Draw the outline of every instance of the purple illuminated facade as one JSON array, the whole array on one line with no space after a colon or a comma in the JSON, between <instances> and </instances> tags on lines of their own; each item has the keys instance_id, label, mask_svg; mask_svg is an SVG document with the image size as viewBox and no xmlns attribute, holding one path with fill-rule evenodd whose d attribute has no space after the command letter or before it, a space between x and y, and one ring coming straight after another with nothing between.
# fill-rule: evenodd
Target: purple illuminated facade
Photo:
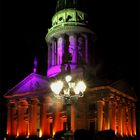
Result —
<instances>
[{"instance_id":1,"label":"purple illuminated facade","mask_svg":"<svg viewBox=\"0 0 140 140\"><path fill-rule=\"evenodd\" d=\"M73 133L78 129L87 129L95 132L99 131L112 129L119 136L136 136L136 126L135 105L136 99L135 94L128 84L122 80L114 81L104 80L100 80L93 74L94 68L94 58L93 54L94 50L94 43L96 39L96 35L88 26L87 14L75 8L77 0L64 4L64 0L58 0L57 5L56 12L52 18L52 26L49 30L45 38L48 48L47 63L48 67L45 76L37 74L37 60L35 57L33 72L22 81L6 93L4 96L8 101L7 133L7 135L16 137L21 136L29 137L36 135L40 137L53 135L57 132L63 130L67 121L67 116L64 103L60 100L56 99L50 89L50 80L64 75L69 69L74 80L84 79L87 83L87 89L84 97L71 105L71 128Z\"/></svg>"}]
</instances>

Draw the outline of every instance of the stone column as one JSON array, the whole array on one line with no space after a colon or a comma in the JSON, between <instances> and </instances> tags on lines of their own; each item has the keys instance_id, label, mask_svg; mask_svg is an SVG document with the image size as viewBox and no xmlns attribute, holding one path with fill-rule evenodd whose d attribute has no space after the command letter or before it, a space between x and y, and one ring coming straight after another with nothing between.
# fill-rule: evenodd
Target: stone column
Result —
<instances>
[{"instance_id":1,"label":"stone column","mask_svg":"<svg viewBox=\"0 0 140 140\"><path fill-rule=\"evenodd\" d=\"M57 43L57 39L55 39L55 65L58 65L57 61L58 62L57 58L58 60L58 48Z\"/></svg>"},{"instance_id":2,"label":"stone column","mask_svg":"<svg viewBox=\"0 0 140 140\"><path fill-rule=\"evenodd\" d=\"M72 55L72 63L75 64L77 63L77 35L75 34L71 34L69 38L70 42L69 51Z\"/></svg>"},{"instance_id":3,"label":"stone column","mask_svg":"<svg viewBox=\"0 0 140 140\"><path fill-rule=\"evenodd\" d=\"M52 61L52 57L51 59L52 56L52 54L51 50L52 52L51 45L52 44L48 44L48 68L50 68L52 64L51 65Z\"/></svg>"},{"instance_id":4,"label":"stone column","mask_svg":"<svg viewBox=\"0 0 140 140\"><path fill-rule=\"evenodd\" d=\"M85 38L82 36L78 36L78 43L77 47L78 45L77 57L77 61L79 65L85 64L86 60L85 62Z\"/></svg>"},{"instance_id":5,"label":"stone column","mask_svg":"<svg viewBox=\"0 0 140 140\"><path fill-rule=\"evenodd\" d=\"M133 103L132 108L132 132L133 136L136 136L136 116L135 105Z\"/></svg>"},{"instance_id":6,"label":"stone column","mask_svg":"<svg viewBox=\"0 0 140 140\"><path fill-rule=\"evenodd\" d=\"M109 119L108 126L109 124L109 129L112 129L112 104L110 100L109 101Z\"/></svg>"},{"instance_id":7,"label":"stone column","mask_svg":"<svg viewBox=\"0 0 140 140\"><path fill-rule=\"evenodd\" d=\"M123 135L127 135L128 134L127 131L127 107L126 106L124 107L123 118L124 118L123 123Z\"/></svg>"},{"instance_id":8,"label":"stone column","mask_svg":"<svg viewBox=\"0 0 140 140\"><path fill-rule=\"evenodd\" d=\"M32 103L31 99L28 99L28 135L29 137L32 133L31 132L32 118L31 119L32 115Z\"/></svg>"},{"instance_id":9,"label":"stone column","mask_svg":"<svg viewBox=\"0 0 140 140\"><path fill-rule=\"evenodd\" d=\"M98 101L97 102L97 110L98 124L98 131L101 131L102 130L103 118L103 111L104 101L100 100Z\"/></svg>"},{"instance_id":10,"label":"stone column","mask_svg":"<svg viewBox=\"0 0 140 140\"><path fill-rule=\"evenodd\" d=\"M13 102L9 102L8 105L8 109L7 124L7 133L10 137L10 134L12 136L16 136L17 126L17 113L15 112L17 112L16 108L16 104L15 101L11 101Z\"/></svg>"},{"instance_id":11,"label":"stone column","mask_svg":"<svg viewBox=\"0 0 140 140\"><path fill-rule=\"evenodd\" d=\"M12 112L11 120L12 118L11 122L12 126L11 124L11 132L13 136L16 136L17 124L17 120L16 116L17 118L16 113L16 108L15 104L12 104L11 111L12 111L11 114Z\"/></svg>"},{"instance_id":12,"label":"stone column","mask_svg":"<svg viewBox=\"0 0 140 140\"><path fill-rule=\"evenodd\" d=\"M57 59L58 54L57 47L57 40L58 39L54 38L52 40L52 47L51 45L52 49L52 65L54 66L58 64L57 60L58 58Z\"/></svg>"},{"instance_id":13,"label":"stone column","mask_svg":"<svg viewBox=\"0 0 140 140\"><path fill-rule=\"evenodd\" d=\"M41 119L40 112L41 114L40 107L40 101L41 100L37 99L37 115L36 126L36 130L37 136L41 137L39 136L43 135L40 133L42 133L40 127L41 129L40 125L41 123Z\"/></svg>"},{"instance_id":14,"label":"stone column","mask_svg":"<svg viewBox=\"0 0 140 140\"><path fill-rule=\"evenodd\" d=\"M122 113L121 117L122 115L121 122L122 123L121 130L121 134L123 137L126 133L126 104L124 99L121 99L121 109Z\"/></svg>"},{"instance_id":15,"label":"stone column","mask_svg":"<svg viewBox=\"0 0 140 140\"><path fill-rule=\"evenodd\" d=\"M122 105L120 111L121 109L121 131L120 129L121 133L120 133L122 137L123 135L123 119L124 121L123 114L124 110L123 109L123 104L120 105Z\"/></svg>"},{"instance_id":16,"label":"stone column","mask_svg":"<svg viewBox=\"0 0 140 140\"><path fill-rule=\"evenodd\" d=\"M26 136L28 131L28 127L27 123L28 119L27 108L28 107L27 104L26 100L20 100L18 103L18 123L17 136Z\"/></svg>"},{"instance_id":17,"label":"stone column","mask_svg":"<svg viewBox=\"0 0 140 140\"><path fill-rule=\"evenodd\" d=\"M122 120L121 118L122 122L121 134L123 137L124 133L124 126L125 122L124 113L125 111L123 103L122 105Z\"/></svg>"},{"instance_id":18,"label":"stone column","mask_svg":"<svg viewBox=\"0 0 140 140\"><path fill-rule=\"evenodd\" d=\"M7 119L7 135L10 136L11 134L11 124L12 118L11 113L12 115L11 105L9 101L8 106Z\"/></svg>"},{"instance_id":19,"label":"stone column","mask_svg":"<svg viewBox=\"0 0 140 140\"><path fill-rule=\"evenodd\" d=\"M60 38L59 39L58 49L58 53L59 59L58 57L59 63L61 66L61 72L64 72L65 70L65 64L69 63L68 62L68 55L69 41L69 36L65 34L62 34Z\"/></svg>"},{"instance_id":20,"label":"stone column","mask_svg":"<svg viewBox=\"0 0 140 140\"><path fill-rule=\"evenodd\" d=\"M118 105L118 115L117 113L118 121L118 125L117 123L118 128L117 131L119 135L122 135L122 127L123 123L122 125L123 117L123 107L121 103Z\"/></svg>"},{"instance_id":21,"label":"stone column","mask_svg":"<svg viewBox=\"0 0 140 140\"><path fill-rule=\"evenodd\" d=\"M26 136L30 136L30 128L29 130L30 122L30 102L27 98L26 101L26 111L25 115L26 127Z\"/></svg>"},{"instance_id":22,"label":"stone column","mask_svg":"<svg viewBox=\"0 0 140 140\"><path fill-rule=\"evenodd\" d=\"M120 113L120 97L118 96L116 96L115 101L115 131L117 135L119 135L120 123L120 115L119 117Z\"/></svg>"},{"instance_id":23,"label":"stone column","mask_svg":"<svg viewBox=\"0 0 140 140\"><path fill-rule=\"evenodd\" d=\"M45 136L47 134L48 135L52 135L53 133L53 128L52 130L53 126L53 114L54 116L53 112L52 108L53 110L52 106L53 108L52 99L52 98L47 96L45 99L45 103L44 106L46 103L45 109L46 107L45 112L45 116L43 117L47 117L45 119L46 124L44 124L45 129L44 127Z\"/></svg>"},{"instance_id":24,"label":"stone column","mask_svg":"<svg viewBox=\"0 0 140 140\"><path fill-rule=\"evenodd\" d=\"M118 114L119 110L118 109L118 105L117 101L115 101L114 106L115 119L114 124L114 128L116 129L114 129L116 134L118 134ZM117 100L116 98L115 100Z\"/></svg>"},{"instance_id":25,"label":"stone column","mask_svg":"<svg viewBox=\"0 0 140 140\"><path fill-rule=\"evenodd\" d=\"M46 122L45 119L46 119L45 115L46 117L46 110L45 106L46 108L45 98L41 98L43 99L40 99L40 130L42 134L43 137L45 134L45 130L44 132Z\"/></svg>"},{"instance_id":26,"label":"stone column","mask_svg":"<svg viewBox=\"0 0 140 140\"><path fill-rule=\"evenodd\" d=\"M69 54L69 46L70 44L69 39L69 35L65 34L63 36L64 41L63 39L63 43L64 47L63 45L63 50L62 63L64 64L68 64L69 60L69 56L68 58Z\"/></svg>"},{"instance_id":27,"label":"stone column","mask_svg":"<svg viewBox=\"0 0 140 140\"><path fill-rule=\"evenodd\" d=\"M51 57L52 55L52 63L51 63L53 67L55 64L55 43L53 38L52 43L52 47L51 45L52 53Z\"/></svg>"},{"instance_id":28,"label":"stone column","mask_svg":"<svg viewBox=\"0 0 140 140\"><path fill-rule=\"evenodd\" d=\"M20 101L19 100L17 104L18 112L18 116L17 120L18 118L17 129L17 136L20 136L21 133L22 121L23 116L22 113Z\"/></svg>"},{"instance_id":29,"label":"stone column","mask_svg":"<svg viewBox=\"0 0 140 140\"><path fill-rule=\"evenodd\" d=\"M110 129L110 109L109 111L110 108L108 98L105 102L104 109L104 130L106 130Z\"/></svg>"},{"instance_id":30,"label":"stone column","mask_svg":"<svg viewBox=\"0 0 140 140\"><path fill-rule=\"evenodd\" d=\"M129 104L128 109L128 135L132 136L132 124L131 126L132 122L131 118L132 120L131 115L131 108Z\"/></svg>"},{"instance_id":31,"label":"stone column","mask_svg":"<svg viewBox=\"0 0 140 140\"><path fill-rule=\"evenodd\" d=\"M88 35L85 35L85 61L87 65L88 63Z\"/></svg>"},{"instance_id":32,"label":"stone column","mask_svg":"<svg viewBox=\"0 0 140 140\"><path fill-rule=\"evenodd\" d=\"M24 133L27 137L29 133L29 107L27 103L24 107L25 112L24 115L24 122L25 128Z\"/></svg>"},{"instance_id":33,"label":"stone column","mask_svg":"<svg viewBox=\"0 0 140 140\"><path fill-rule=\"evenodd\" d=\"M38 103L38 99L31 99L30 112L30 126L29 127L30 131L30 135L36 135L37 129L37 109Z\"/></svg>"},{"instance_id":34,"label":"stone column","mask_svg":"<svg viewBox=\"0 0 140 140\"><path fill-rule=\"evenodd\" d=\"M57 40L57 64L60 65L62 64L62 60L63 50L64 42L63 44L64 40L62 36L60 36Z\"/></svg>"},{"instance_id":35,"label":"stone column","mask_svg":"<svg viewBox=\"0 0 140 140\"><path fill-rule=\"evenodd\" d=\"M48 130L48 124L49 126L47 119L48 105L47 98L43 97L45 98L41 99L41 115L40 113L41 117L40 115L41 119L41 126L42 136L49 135Z\"/></svg>"},{"instance_id":36,"label":"stone column","mask_svg":"<svg viewBox=\"0 0 140 140\"><path fill-rule=\"evenodd\" d=\"M115 132L115 111L116 111L114 99L111 100L113 101L109 101L109 111L110 125L110 129L114 130Z\"/></svg>"}]
</instances>

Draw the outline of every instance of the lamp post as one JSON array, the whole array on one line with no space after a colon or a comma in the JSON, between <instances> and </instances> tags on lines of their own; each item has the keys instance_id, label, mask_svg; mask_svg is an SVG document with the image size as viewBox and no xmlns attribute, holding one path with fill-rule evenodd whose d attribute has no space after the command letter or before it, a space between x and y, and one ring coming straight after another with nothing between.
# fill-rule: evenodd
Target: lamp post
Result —
<instances>
[{"instance_id":1,"label":"lamp post","mask_svg":"<svg viewBox=\"0 0 140 140\"><path fill-rule=\"evenodd\" d=\"M71 75L66 75L65 79L63 80L59 80L51 83L50 87L51 87L52 92L53 92L55 97L59 99L62 99L66 105L67 119L67 123L65 136L66 140L72 140L71 122L71 101L80 98L78 97L83 97L84 95L84 93L86 89L86 84L81 80L77 82L73 82L72 77Z\"/></svg>"}]
</instances>

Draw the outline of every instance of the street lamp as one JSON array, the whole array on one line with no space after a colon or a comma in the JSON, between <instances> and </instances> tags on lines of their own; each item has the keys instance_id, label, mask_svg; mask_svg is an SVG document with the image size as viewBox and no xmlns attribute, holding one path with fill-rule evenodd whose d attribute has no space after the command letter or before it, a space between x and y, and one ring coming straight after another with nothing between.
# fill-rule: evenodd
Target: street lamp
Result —
<instances>
[{"instance_id":1,"label":"street lamp","mask_svg":"<svg viewBox=\"0 0 140 140\"><path fill-rule=\"evenodd\" d=\"M50 84L52 85L50 85L52 92L53 92L55 97L59 99L62 99L66 105L67 117L67 124L65 136L67 140L71 140L72 139L71 124L71 100L74 100L84 96L84 93L86 89L86 84L82 80L75 82L72 80L72 76L70 75L66 75L65 79L63 81L61 80L56 81Z\"/></svg>"}]
</instances>

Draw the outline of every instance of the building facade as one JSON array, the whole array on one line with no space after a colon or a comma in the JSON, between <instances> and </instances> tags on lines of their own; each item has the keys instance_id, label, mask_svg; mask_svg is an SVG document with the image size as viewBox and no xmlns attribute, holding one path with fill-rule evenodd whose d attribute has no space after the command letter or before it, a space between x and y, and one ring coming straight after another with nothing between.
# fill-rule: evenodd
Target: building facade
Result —
<instances>
[{"instance_id":1,"label":"building facade","mask_svg":"<svg viewBox=\"0 0 140 140\"><path fill-rule=\"evenodd\" d=\"M79 129L87 129L94 132L113 129L117 135L126 136L136 136L136 118L135 105L136 99L135 94L128 84L124 80L119 80L111 82L106 81L102 81L97 82L91 75L92 71L94 68L94 58L93 54L94 50L94 43L96 40L96 34L89 28L87 14L78 9L78 1L75 0L71 1L58 0L56 10L56 12L52 18L52 27L49 29L45 39L48 47L48 57L47 61L48 67L46 72L46 76L40 75L36 73L37 62L35 61L34 71L22 81L10 90L3 96L8 100L7 131L7 135L12 136L23 136L27 137L36 135L40 137L53 135L57 132L66 129L67 116L66 109L66 104L60 99L55 98L54 94L50 91L50 83L52 79L62 79L67 72L70 71L72 76L75 81L77 80L84 79L87 84L87 89L84 95L84 97L72 102L71 107L71 128L73 132Z\"/></svg>"}]
</instances>

